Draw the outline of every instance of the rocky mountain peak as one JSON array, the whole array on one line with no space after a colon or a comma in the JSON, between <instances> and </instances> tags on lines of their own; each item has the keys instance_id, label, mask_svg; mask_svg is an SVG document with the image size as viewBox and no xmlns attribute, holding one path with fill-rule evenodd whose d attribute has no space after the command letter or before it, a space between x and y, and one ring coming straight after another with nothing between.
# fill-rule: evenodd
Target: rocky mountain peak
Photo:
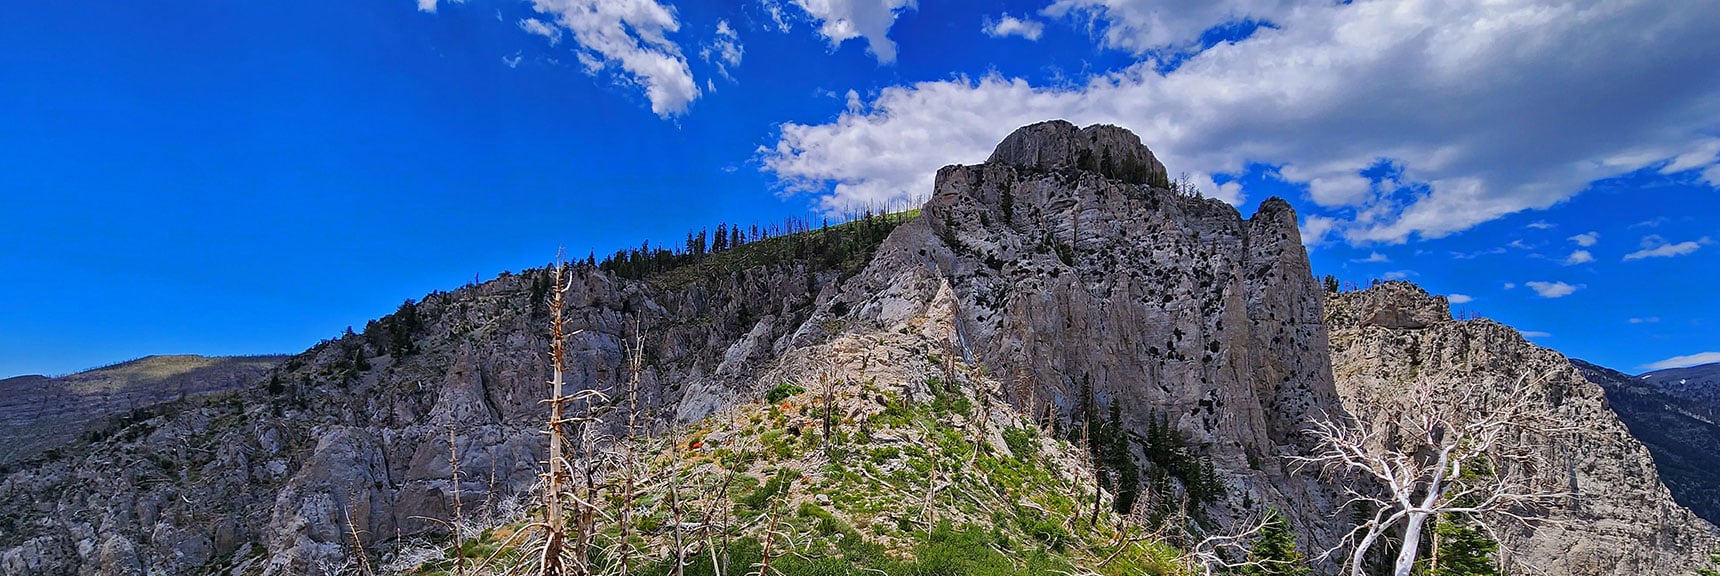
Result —
<instances>
[{"instance_id":1,"label":"rocky mountain peak","mask_svg":"<svg viewBox=\"0 0 1720 576\"><path fill-rule=\"evenodd\" d=\"M1332 323L1349 326L1373 326L1391 329L1419 329L1452 320L1447 299L1443 296L1432 295L1413 283L1402 281L1387 281L1363 290L1346 294L1344 298L1328 301L1328 315Z\"/></svg>"},{"instance_id":2,"label":"rocky mountain peak","mask_svg":"<svg viewBox=\"0 0 1720 576\"><path fill-rule=\"evenodd\" d=\"M1134 184L1148 183L1167 174L1165 168L1135 134L1126 129L1111 125L1096 125L1080 128L1064 120L1052 120L1019 128L1003 140L988 159L986 163L1003 163L1022 168L1044 170L1059 170L1073 168L1091 170Z\"/></svg>"}]
</instances>

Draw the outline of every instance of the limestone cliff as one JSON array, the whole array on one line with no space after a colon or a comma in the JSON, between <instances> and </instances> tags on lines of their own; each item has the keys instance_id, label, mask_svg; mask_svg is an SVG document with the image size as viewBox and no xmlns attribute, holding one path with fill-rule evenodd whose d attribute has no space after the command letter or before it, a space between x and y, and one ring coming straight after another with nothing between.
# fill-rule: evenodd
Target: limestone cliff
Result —
<instances>
[{"instance_id":1,"label":"limestone cliff","mask_svg":"<svg viewBox=\"0 0 1720 576\"><path fill-rule=\"evenodd\" d=\"M1587 380L1562 354L1529 344L1516 330L1490 320L1453 321L1444 297L1433 296L1406 282L1387 282L1365 290L1333 295L1327 301L1327 319L1331 327L1332 364L1338 389L1351 413L1360 418L1380 418L1369 410L1389 410L1412 382L1424 381L1453 394L1471 388L1476 394L1500 396L1521 377L1529 380L1532 393L1545 398L1545 410L1576 429L1560 436L1545 450L1558 475L1568 478L1567 495L1529 527L1499 521L1502 558L1513 573L1588 575L1691 574L1716 542L1714 528L1674 501L1658 475L1649 452L1629 432L1609 406L1601 388Z\"/></svg>"}]
</instances>

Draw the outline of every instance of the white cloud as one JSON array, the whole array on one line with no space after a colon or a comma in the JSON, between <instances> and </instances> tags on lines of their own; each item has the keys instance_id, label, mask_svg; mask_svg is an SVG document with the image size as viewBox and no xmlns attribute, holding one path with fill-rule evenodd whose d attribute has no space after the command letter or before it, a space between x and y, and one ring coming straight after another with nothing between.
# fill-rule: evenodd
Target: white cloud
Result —
<instances>
[{"instance_id":1,"label":"white cloud","mask_svg":"<svg viewBox=\"0 0 1720 576\"><path fill-rule=\"evenodd\" d=\"M833 50L851 38L862 37L867 41L868 50L881 64L894 62L896 55L896 46L888 36L888 32L901 12L916 8L917 0L793 0L793 3L819 22L819 33L828 40Z\"/></svg>"},{"instance_id":2,"label":"white cloud","mask_svg":"<svg viewBox=\"0 0 1720 576\"><path fill-rule=\"evenodd\" d=\"M731 79L730 70L740 65L744 54L744 47L739 41L737 33L726 20L719 19L711 41L700 50L701 58L715 66L720 76Z\"/></svg>"},{"instance_id":3,"label":"white cloud","mask_svg":"<svg viewBox=\"0 0 1720 576\"><path fill-rule=\"evenodd\" d=\"M679 46L667 36L681 29L674 9L655 0L532 0L533 10L549 18L520 20L520 27L530 33L543 36L554 46L566 32L576 45L576 56L585 71L594 75L612 67L619 67L614 78L622 84L642 88L653 112L664 118L682 115L702 93Z\"/></svg>"},{"instance_id":4,"label":"white cloud","mask_svg":"<svg viewBox=\"0 0 1720 576\"><path fill-rule=\"evenodd\" d=\"M1154 20L1144 1L1060 1L1052 14L1087 14L1104 26L1106 43L1130 49L1184 43L1209 27L1249 16L1274 23L1235 44L1221 44L1192 56L1167 73L1152 59L1071 84L1040 86L1002 76L968 77L883 88L863 113L846 112L826 123L781 125L779 139L761 149L760 160L786 190L819 192L830 207L924 196L938 166L983 161L993 146L1018 125L1062 117L1080 125L1107 121L1134 129L1174 173L1234 174L1255 163L1278 166L1283 177L1310 187L1312 197L1338 221L1332 232L1354 244L1440 237L1516 212L1548 207L1581 192L1590 182L1674 159L1720 128L1720 27L1720 20L1694 4L1630 0L1593 4L1553 4L1535 0L1415 0L1285 5L1234 0L1187 12L1161 9L1162 28L1142 27ZM1364 183L1359 172L1384 160L1400 168L1400 183Z\"/></svg>"},{"instance_id":5,"label":"white cloud","mask_svg":"<svg viewBox=\"0 0 1720 576\"><path fill-rule=\"evenodd\" d=\"M1637 324L1658 323L1661 319L1658 317L1648 317L1644 318L1634 317L1628 320L1628 323L1633 324Z\"/></svg>"},{"instance_id":6,"label":"white cloud","mask_svg":"<svg viewBox=\"0 0 1720 576\"><path fill-rule=\"evenodd\" d=\"M1590 252L1586 250L1575 250L1564 261L1564 265L1572 265L1593 262L1594 258Z\"/></svg>"},{"instance_id":7,"label":"white cloud","mask_svg":"<svg viewBox=\"0 0 1720 576\"><path fill-rule=\"evenodd\" d=\"M1720 178L1716 178L1713 173L1720 169L1720 138L1712 138L1695 144L1686 152L1674 158L1666 166L1661 169L1661 174L1673 174L1686 171L1703 170L1704 179L1711 185L1720 186Z\"/></svg>"},{"instance_id":8,"label":"white cloud","mask_svg":"<svg viewBox=\"0 0 1720 576\"><path fill-rule=\"evenodd\" d=\"M528 33L544 37L552 47L558 44L562 36L562 29L549 24L535 18L521 19L518 23L519 27Z\"/></svg>"},{"instance_id":9,"label":"white cloud","mask_svg":"<svg viewBox=\"0 0 1720 576\"><path fill-rule=\"evenodd\" d=\"M417 0L417 7L419 11L430 13L436 13L438 9L438 0ZM463 3L465 0L450 0L451 3Z\"/></svg>"},{"instance_id":10,"label":"white cloud","mask_svg":"<svg viewBox=\"0 0 1720 576\"><path fill-rule=\"evenodd\" d=\"M1525 330L1519 333L1525 338L1545 338L1553 336L1550 333L1542 331Z\"/></svg>"},{"instance_id":11,"label":"white cloud","mask_svg":"<svg viewBox=\"0 0 1720 576\"><path fill-rule=\"evenodd\" d=\"M1324 243L1328 234L1336 227L1337 221L1332 218L1316 215L1308 215L1303 217L1303 221L1298 227L1302 242L1308 246L1314 246Z\"/></svg>"},{"instance_id":12,"label":"white cloud","mask_svg":"<svg viewBox=\"0 0 1720 576\"><path fill-rule=\"evenodd\" d=\"M1004 13L1001 17L995 20L988 17L982 21L982 32L991 37L1000 38L1011 36L1017 36L1032 41L1037 41L1043 33L1043 24L1033 19L1019 19Z\"/></svg>"},{"instance_id":13,"label":"white cloud","mask_svg":"<svg viewBox=\"0 0 1720 576\"><path fill-rule=\"evenodd\" d=\"M1464 304L1473 302L1474 298L1470 296L1462 294L1453 293L1448 295L1447 299L1450 304Z\"/></svg>"},{"instance_id":14,"label":"white cloud","mask_svg":"<svg viewBox=\"0 0 1720 576\"><path fill-rule=\"evenodd\" d=\"M1359 259L1353 259L1352 262L1365 263L1386 263L1391 261L1390 258L1378 252L1372 252L1368 257Z\"/></svg>"},{"instance_id":15,"label":"white cloud","mask_svg":"<svg viewBox=\"0 0 1720 576\"><path fill-rule=\"evenodd\" d=\"M1540 230L1545 230L1554 228L1556 226L1544 220L1538 220L1527 225L1524 227Z\"/></svg>"},{"instance_id":16,"label":"white cloud","mask_svg":"<svg viewBox=\"0 0 1720 576\"><path fill-rule=\"evenodd\" d=\"M1508 282L1503 284L1503 289L1510 290L1515 288L1518 286L1514 283Z\"/></svg>"},{"instance_id":17,"label":"white cloud","mask_svg":"<svg viewBox=\"0 0 1720 576\"><path fill-rule=\"evenodd\" d=\"M1574 235L1568 238L1571 241L1582 247L1590 247L1595 245L1598 241L1598 232L1591 231L1586 233Z\"/></svg>"},{"instance_id":18,"label":"white cloud","mask_svg":"<svg viewBox=\"0 0 1720 576\"><path fill-rule=\"evenodd\" d=\"M1298 3L1282 0L1245 0L1224 2L1208 0L1058 0L1042 11L1045 15L1057 18L1068 16L1085 18L1089 27L1100 35L1105 46L1138 54L1159 51L1181 51L1196 47L1203 32L1215 26L1249 20L1278 22L1282 18L1288 20Z\"/></svg>"},{"instance_id":19,"label":"white cloud","mask_svg":"<svg viewBox=\"0 0 1720 576\"><path fill-rule=\"evenodd\" d=\"M1685 367L1720 362L1720 352L1709 351L1690 355L1672 357L1667 359L1641 366L1642 369L1650 371Z\"/></svg>"},{"instance_id":20,"label":"white cloud","mask_svg":"<svg viewBox=\"0 0 1720 576\"><path fill-rule=\"evenodd\" d=\"M1398 270L1394 271L1388 271L1381 276L1385 280L1402 280L1418 274L1416 272L1408 270Z\"/></svg>"},{"instance_id":21,"label":"white cloud","mask_svg":"<svg viewBox=\"0 0 1720 576\"><path fill-rule=\"evenodd\" d=\"M502 57L502 61L508 68L513 69L517 68L523 58L522 54L517 51L514 55Z\"/></svg>"},{"instance_id":22,"label":"white cloud","mask_svg":"<svg viewBox=\"0 0 1720 576\"><path fill-rule=\"evenodd\" d=\"M1641 240L1642 249L1628 254L1623 257L1623 261L1628 261L1654 257L1672 257L1690 254L1697 251L1703 245L1711 243L1711 239L1705 236L1695 241L1687 241L1674 244L1668 242L1662 237L1658 235L1648 235Z\"/></svg>"},{"instance_id":23,"label":"white cloud","mask_svg":"<svg viewBox=\"0 0 1720 576\"><path fill-rule=\"evenodd\" d=\"M1530 288L1543 298L1559 298L1570 295L1582 287L1581 285L1573 285L1562 282L1529 281L1524 283Z\"/></svg>"}]
</instances>

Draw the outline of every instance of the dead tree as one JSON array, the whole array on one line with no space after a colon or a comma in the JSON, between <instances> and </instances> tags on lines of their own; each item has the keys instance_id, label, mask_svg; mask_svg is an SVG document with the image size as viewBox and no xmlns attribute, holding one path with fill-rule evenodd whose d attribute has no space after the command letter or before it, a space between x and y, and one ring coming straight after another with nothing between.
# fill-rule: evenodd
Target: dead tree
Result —
<instances>
[{"instance_id":1,"label":"dead tree","mask_svg":"<svg viewBox=\"0 0 1720 576\"><path fill-rule=\"evenodd\" d=\"M1365 518L1324 555L1329 557L1345 547L1350 547L1349 575L1361 576L1368 551L1388 535L1401 530L1402 536L1392 572L1396 576L1408 576L1416 560L1423 530L1429 520L1448 514L1469 516L1492 533L1490 522L1511 521L1526 525L1535 520L1537 512L1565 495L1545 476L1547 447L1556 436L1571 429L1548 411L1545 390L1524 377L1494 393L1490 384L1418 382L1400 400L1372 399L1358 411L1375 418L1316 420L1306 432L1321 446L1315 455L1293 459L1316 466L1343 486L1351 504L1363 507Z\"/></svg>"}]
</instances>

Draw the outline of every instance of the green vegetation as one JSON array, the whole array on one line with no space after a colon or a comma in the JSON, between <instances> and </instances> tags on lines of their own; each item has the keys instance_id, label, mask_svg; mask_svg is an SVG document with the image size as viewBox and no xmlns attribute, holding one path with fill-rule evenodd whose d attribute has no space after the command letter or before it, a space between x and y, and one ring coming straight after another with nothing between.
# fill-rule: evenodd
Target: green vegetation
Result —
<instances>
[{"instance_id":1,"label":"green vegetation","mask_svg":"<svg viewBox=\"0 0 1720 576\"><path fill-rule=\"evenodd\" d=\"M1495 576L1499 574L1492 556L1497 552L1498 544L1482 531L1464 521L1456 519L1439 519L1433 530L1432 552L1417 561L1414 573L1418 576Z\"/></svg>"},{"instance_id":2,"label":"green vegetation","mask_svg":"<svg viewBox=\"0 0 1720 576\"><path fill-rule=\"evenodd\" d=\"M784 383L776 386L767 392L765 401L769 404L776 404L782 402L788 398L805 392L804 388L800 386L788 383Z\"/></svg>"},{"instance_id":3,"label":"green vegetation","mask_svg":"<svg viewBox=\"0 0 1720 576\"><path fill-rule=\"evenodd\" d=\"M703 231L689 232L686 246L675 247L653 246L646 241L638 248L621 250L599 262L592 256L586 263L624 278L656 280L666 286L678 287L716 278L751 268L803 261L814 270L834 270L851 275L867 263L879 244L898 226L918 216L919 210L915 209L893 213L861 213L838 225L823 221L816 228L807 220L792 219L776 225L742 227L719 224L714 235Z\"/></svg>"},{"instance_id":4,"label":"green vegetation","mask_svg":"<svg viewBox=\"0 0 1720 576\"><path fill-rule=\"evenodd\" d=\"M1311 572L1304 557L1297 549L1293 533L1289 530L1288 525L1276 510L1270 510L1261 535L1249 551L1249 560L1253 564L1246 565L1239 571L1242 576L1305 576Z\"/></svg>"},{"instance_id":5,"label":"green vegetation","mask_svg":"<svg viewBox=\"0 0 1720 576\"><path fill-rule=\"evenodd\" d=\"M1710 566L1706 568L1699 568L1697 572L1699 576L1720 576L1720 548L1710 552L1709 559Z\"/></svg>"}]
</instances>

